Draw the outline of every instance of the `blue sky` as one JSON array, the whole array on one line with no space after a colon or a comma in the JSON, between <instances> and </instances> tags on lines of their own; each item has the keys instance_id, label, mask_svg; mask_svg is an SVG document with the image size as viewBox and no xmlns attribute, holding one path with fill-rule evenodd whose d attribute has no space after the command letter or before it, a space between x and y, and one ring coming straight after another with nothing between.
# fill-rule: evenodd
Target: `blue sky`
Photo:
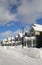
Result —
<instances>
[{"instance_id":1,"label":"blue sky","mask_svg":"<svg viewBox=\"0 0 42 65\"><path fill-rule=\"evenodd\" d=\"M17 21L18 22L11 22L7 24L3 25L0 25L0 32L4 32L8 30L10 30L14 32L15 31L19 29L23 30L22 29L23 26L26 27L26 25ZM39 19L35 22L38 24L42 24L42 19ZM31 24L27 24L29 28L29 26Z\"/></svg>"},{"instance_id":2,"label":"blue sky","mask_svg":"<svg viewBox=\"0 0 42 65\"><path fill-rule=\"evenodd\" d=\"M9 30L16 31L18 29L22 29L22 23L18 22L11 22L5 25L1 25L0 27L1 31L0 32L3 32Z\"/></svg>"},{"instance_id":3,"label":"blue sky","mask_svg":"<svg viewBox=\"0 0 42 65\"><path fill-rule=\"evenodd\" d=\"M39 19L35 21L37 21L37 24L41 24L42 26L42 18Z\"/></svg>"},{"instance_id":4,"label":"blue sky","mask_svg":"<svg viewBox=\"0 0 42 65\"><path fill-rule=\"evenodd\" d=\"M26 25L17 21L18 22L11 22L5 25L0 25L0 33L5 33L7 31L12 31L12 33L13 33L18 30L22 30L23 25L25 29L26 26L30 27L29 26L32 24L28 24ZM35 22L38 24L42 24L42 19L39 19ZM0 40L4 39L5 38L0 35ZM11 36L11 35L10 34L10 36Z\"/></svg>"},{"instance_id":5,"label":"blue sky","mask_svg":"<svg viewBox=\"0 0 42 65\"><path fill-rule=\"evenodd\" d=\"M7 38L7 37L16 35L17 31L18 33L21 32L23 25L25 29L26 31L26 29L29 30L31 24L38 23L38 24L42 24L42 0L6 0L2 1L4 0L0 0L0 40L4 39L2 38Z\"/></svg>"},{"instance_id":6,"label":"blue sky","mask_svg":"<svg viewBox=\"0 0 42 65\"><path fill-rule=\"evenodd\" d=\"M19 29L21 29L21 31L23 26L26 27L26 25L22 23L17 21L18 22L11 22L7 24L3 25L0 25L0 31L1 33L6 31L9 30L13 31L13 32ZM39 19L37 20L36 21L37 24L42 24L42 19ZM29 28L29 26L31 24L27 24Z\"/></svg>"}]
</instances>

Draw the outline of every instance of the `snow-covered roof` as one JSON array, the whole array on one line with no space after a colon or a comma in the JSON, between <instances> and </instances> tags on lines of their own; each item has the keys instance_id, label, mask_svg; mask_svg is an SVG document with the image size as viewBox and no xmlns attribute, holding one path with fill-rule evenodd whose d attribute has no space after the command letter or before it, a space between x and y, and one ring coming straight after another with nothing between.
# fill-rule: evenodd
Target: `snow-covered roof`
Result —
<instances>
[{"instance_id":1,"label":"snow-covered roof","mask_svg":"<svg viewBox=\"0 0 42 65\"><path fill-rule=\"evenodd\" d=\"M42 25L38 24L35 24L32 26L35 31L42 31Z\"/></svg>"},{"instance_id":2,"label":"snow-covered roof","mask_svg":"<svg viewBox=\"0 0 42 65\"><path fill-rule=\"evenodd\" d=\"M20 37L22 37L24 35L21 33L19 33Z\"/></svg>"},{"instance_id":3,"label":"snow-covered roof","mask_svg":"<svg viewBox=\"0 0 42 65\"><path fill-rule=\"evenodd\" d=\"M7 41L7 39L3 39L3 41Z\"/></svg>"},{"instance_id":4,"label":"snow-covered roof","mask_svg":"<svg viewBox=\"0 0 42 65\"><path fill-rule=\"evenodd\" d=\"M8 40L11 40L11 37L8 37Z\"/></svg>"},{"instance_id":5,"label":"snow-covered roof","mask_svg":"<svg viewBox=\"0 0 42 65\"><path fill-rule=\"evenodd\" d=\"M16 35L16 38L18 38L18 35Z\"/></svg>"}]
</instances>

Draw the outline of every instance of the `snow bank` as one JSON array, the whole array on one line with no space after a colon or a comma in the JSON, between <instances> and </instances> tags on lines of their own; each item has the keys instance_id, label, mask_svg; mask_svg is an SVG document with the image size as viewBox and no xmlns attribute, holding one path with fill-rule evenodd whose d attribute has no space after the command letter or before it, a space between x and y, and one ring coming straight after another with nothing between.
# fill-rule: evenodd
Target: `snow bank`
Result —
<instances>
[{"instance_id":1,"label":"snow bank","mask_svg":"<svg viewBox=\"0 0 42 65\"><path fill-rule=\"evenodd\" d=\"M41 49L35 48L31 48L23 47L23 50L21 44L20 46L12 46L14 47L8 46L10 47L6 46L7 47L3 46L5 47L0 47L0 49L3 48L3 50L7 51L5 50L9 51L9 50L14 52L14 50L15 50L23 54L33 58L37 58L42 59L42 47Z\"/></svg>"},{"instance_id":2,"label":"snow bank","mask_svg":"<svg viewBox=\"0 0 42 65\"><path fill-rule=\"evenodd\" d=\"M35 48L27 48L29 49L24 48L23 51L23 53L29 56L29 57L36 58L40 58L40 53L39 55L40 50Z\"/></svg>"},{"instance_id":3,"label":"snow bank","mask_svg":"<svg viewBox=\"0 0 42 65\"><path fill-rule=\"evenodd\" d=\"M23 54L33 58L38 58L42 59L42 49L34 48L30 48L24 47L22 50L22 46L16 46L15 49L16 47L18 51L23 53Z\"/></svg>"},{"instance_id":4,"label":"snow bank","mask_svg":"<svg viewBox=\"0 0 42 65\"><path fill-rule=\"evenodd\" d=\"M25 48L23 50L23 54L25 54L29 56L30 57L34 58L38 58L42 59L42 49L32 48L27 48L29 49Z\"/></svg>"},{"instance_id":5,"label":"snow bank","mask_svg":"<svg viewBox=\"0 0 42 65\"><path fill-rule=\"evenodd\" d=\"M25 47L22 49L22 46L12 46L14 47L9 46L8 48L8 46L4 47L6 46L1 47L0 45L0 65L42 65L42 53L42 49L33 48L29 48ZM41 59L37 59L37 58L41 58Z\"/></svg>"},{"instance_id":6,"label":"snow bank","mask_svg":"<svg viewBox=\"0 0 42 65\"><path fill-rule=\"evenodd\" d=\"M0 47L0 65L42 65L42 61L34 58L29 57L25 54L24 56L23 51L25 52L26 48L28 51L28 48L24 47L23 50L21 46L11 47L5 46L7 47L3 46L5 47Z\"/></svg>"},{"instance_id":7,"label":"snow bank","mask_svg":"<svg viewBox=\"0 0 42 65\"><path fill-rule=\"evenodd\" d=\"M41 48L39 53L40 55L41 60L42 58L42 49Z\"/></svg>"}]
</instances>

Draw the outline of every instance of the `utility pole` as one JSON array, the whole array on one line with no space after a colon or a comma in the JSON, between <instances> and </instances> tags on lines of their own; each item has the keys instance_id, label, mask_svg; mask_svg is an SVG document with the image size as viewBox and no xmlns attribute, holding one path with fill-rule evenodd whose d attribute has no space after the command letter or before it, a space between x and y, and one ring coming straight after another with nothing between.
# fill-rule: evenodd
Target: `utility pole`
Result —
<instances>
[{"instance_id":1,"label":"utility pole","mask_svg":"<svg viewBox=\"0 0 42 65\"><path fill-rule=\"evenodd\" d=\"M22 28L22 36L23 34L22 39L22 49L24 45L24 34L23 36L24 32L24 25Z\"/></svg>"}]
</instances>

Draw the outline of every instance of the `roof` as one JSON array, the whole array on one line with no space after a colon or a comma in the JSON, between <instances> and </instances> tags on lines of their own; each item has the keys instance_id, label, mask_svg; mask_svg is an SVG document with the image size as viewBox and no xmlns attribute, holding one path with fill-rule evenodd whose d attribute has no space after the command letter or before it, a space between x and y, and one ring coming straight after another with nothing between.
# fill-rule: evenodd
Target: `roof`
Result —
<instances>
[{"instance_id":1,"label":"roof","mask_svg":"<svg viewBox=\"0 0 42 65\"><path fill-rule=\"evenodd\" d=\"M41 31L42 33L42 25L38 24L35 24L31 27L33 27L34 31Z\"/></svg>"},{"instance_id":2,"label":"roof","mask_svg":"<svg viewBox=\"0 0 42 65\"><path fill-rule=\"evenodd\" d=\"M21 33L19 33L20 37L22 37L24 35Z\"/></svg>"}]
</instances>

